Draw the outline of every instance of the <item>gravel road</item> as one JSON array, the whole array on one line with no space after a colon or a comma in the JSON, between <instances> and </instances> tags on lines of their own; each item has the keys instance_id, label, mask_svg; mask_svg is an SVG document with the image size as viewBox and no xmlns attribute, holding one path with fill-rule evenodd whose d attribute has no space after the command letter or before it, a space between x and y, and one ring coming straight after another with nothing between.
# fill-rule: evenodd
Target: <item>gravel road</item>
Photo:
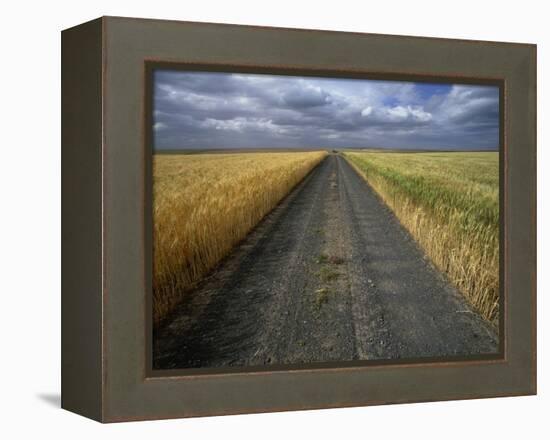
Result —
<instances>
[{"instance_id":1,"label":"gravel road","mask_svg":"<svg viewBox=\"0 0 550 440\"><path fill-rule=\"evenodd\" d=\"M153 336L153 368L160 369L287 364L353 360L400 359L497 353L498 337L494 329L472 310L463 298L433 266L392 213L341 155L330 155L299 184L200 285Z\"/></svg>"}]
</instances>

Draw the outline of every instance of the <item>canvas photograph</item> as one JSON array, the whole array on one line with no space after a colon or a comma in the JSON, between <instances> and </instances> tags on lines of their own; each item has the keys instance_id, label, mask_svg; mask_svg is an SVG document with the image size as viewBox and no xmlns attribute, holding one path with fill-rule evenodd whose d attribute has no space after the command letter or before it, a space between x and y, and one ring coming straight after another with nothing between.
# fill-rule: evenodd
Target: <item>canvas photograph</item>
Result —
<instances>
[{"instance_id":1,"label":"canvas photograph","mask_svg":"<svg viewBox=\"0 0 550 440\"><path fill-rule=\"evenodd\" d=\"M151 187L152 248L151 353L153 370L310 367L362 362L445 361L496 357L502 354L502 307L500 258L500 169L502 150L501 86L493 82L470 83L423 79L413 80L188 70L160 67L152 69L149 88L152 178Z\"/></svg>"}]
</instances>

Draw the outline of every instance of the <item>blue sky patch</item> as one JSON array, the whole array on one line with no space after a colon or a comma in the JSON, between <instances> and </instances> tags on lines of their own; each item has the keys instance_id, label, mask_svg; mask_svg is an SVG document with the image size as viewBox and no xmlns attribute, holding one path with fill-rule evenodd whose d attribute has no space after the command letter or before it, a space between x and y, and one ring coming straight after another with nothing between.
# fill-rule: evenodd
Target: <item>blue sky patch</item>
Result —
<instances>
[{"instance_id":1,"label":"blue sky patch","mask_svg":"<svg viewBox=\"0 0 550 440\"><path fill-rule=\"evenodd\" d=\"M287 76L157 70L154 74L153 118L154 148L158 150L176 149L235 148L373 147L378 148L462 150L497 150L499 143L499 87L451 84Z\"/></svg>"}]
</instances>

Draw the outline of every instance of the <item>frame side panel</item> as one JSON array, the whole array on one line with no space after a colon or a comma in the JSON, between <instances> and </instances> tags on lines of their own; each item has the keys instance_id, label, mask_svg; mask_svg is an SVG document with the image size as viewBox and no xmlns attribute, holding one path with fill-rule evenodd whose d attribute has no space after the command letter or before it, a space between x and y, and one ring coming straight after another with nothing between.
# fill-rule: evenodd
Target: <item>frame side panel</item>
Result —
<instances>
[{"instance_id":1,"label":"frame side panel","mask_svg":"<svg viewBox=\"0 0 550 440\"><path fill-rule=\"evenodd\" d=\"M102 341L101 334L102 312L102 19L98 19L62 32L62 359L62 408L99 421L102 417Z\"/></svg>"}]
</instances>

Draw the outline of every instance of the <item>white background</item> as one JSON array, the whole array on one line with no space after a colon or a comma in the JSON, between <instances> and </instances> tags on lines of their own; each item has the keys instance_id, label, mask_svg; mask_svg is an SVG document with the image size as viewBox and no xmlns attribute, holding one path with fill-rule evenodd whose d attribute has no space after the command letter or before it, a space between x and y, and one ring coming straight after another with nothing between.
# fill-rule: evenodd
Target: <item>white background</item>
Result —
<instances>
[{"instance_id":1,"label":"white background","mask_svg":"<svg viewBox=\"0 0 550 440\"><path fill-rule=\"evenodd\" d=\"M548 343L547 295L550 278L544 266L549 261L548 204L543 200L549 189L548 149L544 148L550 122L547 81L550 51L548 14L542 1L404 1L286 0L245 2L240 0L148 1L91 0L84 2L24 1L2 2L0 92L1 131L0 212L1 334L0 389L0 438L40 437L71 438L169 438L176 435L188 438L335 438L354 437L463 439L468 438L538 438L549 435L550 387L547 373ZM411 35L538 43L539 133L538 232L539 242L539 396L455 402L397 405L375 407L118 424L104 426L59 409L60 365L60 30L103 15L113 15Z\"/></svg>"}]
</instances>

